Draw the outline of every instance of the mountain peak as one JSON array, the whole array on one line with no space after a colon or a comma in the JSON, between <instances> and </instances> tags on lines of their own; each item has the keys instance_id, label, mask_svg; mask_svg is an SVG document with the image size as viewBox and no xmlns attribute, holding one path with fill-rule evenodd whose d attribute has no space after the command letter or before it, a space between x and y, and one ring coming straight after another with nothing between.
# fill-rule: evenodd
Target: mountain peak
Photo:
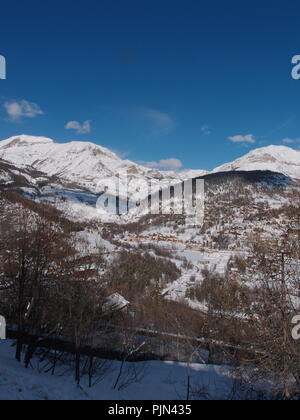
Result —
<instances>
[{"instance_id":1,"label":"mountain peak","mask_svg":"<svg viewBox=\"0 0 300 420\"><path fill-rule=\"evenodd\" d=\"M225 164L215 169L213 172L218 172L235 171L239 170L246 171L267 170L280 173L292 178L300 179L300 152L287 146L278 146L273 145L265 147L254 149L244 156L230 163Z\"/></svg>"},{"instance_id":2,"label":"mountain peak","mask_svg":"<svg viewBox=\"0 0 300 420\"><path fill-rule=\"evenodd\" d=\"M161 181L166 184L170 181L180 182L181 178L178 174L174 173L154 171L150 168L144 167L128 160L123 160L110 150L94 143L78 141L66 142L54 142L53 140L43 137L36 137L21 135L0 142L0 159L8 161L21 168L26 168L31 167L50 176L54 176L75 185L83 187L91 191L98 191L99 182L108 178L114 180L118 180L120 171L127 171L130 178L132 191L136 189L136 183L146 186L149 179L158 185Z\"/></svg>"},{"instance_id":3,"label":"mountain peak","mask_svg":"<svg viewBox=\"0 0 300 420\"><path fill-rule=\"evenodd\" d=\"M285 157L290 156L288 157L297 158L298 162L299 161L300 151L292 148L285 145L271 145L264 147L255 149L249 152L248 155L255 154L264 154L264 153L276 156L277 157L282 156L280 157Z\"/></svg>"},{"instance_id":4,"label":"mountain peak","mask_svg":"<svg viewBox=\"0 0 300 420\"><path fill-rule=\"evenodd\" d=\"M0 159L6 160L21 168L31 167L48 175L58 177L93 191L98 191L99 181L108 178L115 178L119 176L120 170L127 170L131 180L142 181L151 180L158 183L162 181L166 183L173 181L179 182L184 179L192 178L206 174L206 171L185 171L181 172L160 171L145 167L127 160L123 160L110 150L94 143L76 141L63 143L54 141L46 137L36 137L22 134L0 142ZM300 152L285 146L270 146L250 151L248 154L232 162L215 169L212 173L231 171L270 171L282 174L294 179L300 179Z\"/></svg>"},{"instance_id":5,"label":"mountain peak","mask_svg":"<svg viewBox=\"0 0 300 420\"><path fill-rule=\"evenodd\" d=\"M31 145L38 144L53 144L54 142L52 139L45 137L34 136L22 134L20 135L14 136L2 141L0 141L0 145L1 147L10 146L15 146L25 144L33 144Z\"/></svg>"}]
</instances>

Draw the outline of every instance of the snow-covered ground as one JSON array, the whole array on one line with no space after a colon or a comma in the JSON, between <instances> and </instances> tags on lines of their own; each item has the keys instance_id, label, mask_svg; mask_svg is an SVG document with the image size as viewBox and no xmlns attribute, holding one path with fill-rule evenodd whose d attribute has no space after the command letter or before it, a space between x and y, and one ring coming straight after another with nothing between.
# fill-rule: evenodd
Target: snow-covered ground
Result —
<instances>
[{"instance_id":1,"label":"snow-covered ground","mask_svg":"<svg viewBox=\"0 0 300 420\"><path fill-rule=\"evenodd\" d=\"M167 299L177 301L184 301L192 307L196 309L205 310L205 308L200 302L193 302L186 297L186 293L189 288L203 281L202 270L206 268L217 273L222 275L225 273L228 262L233 253L228 251L204 252L188 250L182 250L184 251L179 251L177 255L184 258L192 264L191 269L184 272L182 276L177 280L168 285L163 292L164 295Z\"/></svg>"},{"instance_id":2,"label":"snow-covered ground","mask_svg":"<svg viewBox=\"0 0 300 420\"><path fill-rule=\"evenodd\" d=\"M14 359L14 350L11 340L0 341L0 400L185 400L187 393L187 374L191 375L191 383L192 397L196 399L227 399L233 387L232 369L227 367L208 365L193 364L188 368L186 364L174 362L167 362L153 361L144 363L134 363L138 377L138 381L132 383L120 390L114 390L113 387L119 372L120 362L111 362L110 366L103 379L97 384L91 388L88 387L87 377L83 377L80 387L75 384L72 372L61 375L65 368L58 369L54 376L49 373L39 373L36 358L33 363L33 368L26 369ZM133 364L126 364L125 369L132 368Z\"/></svg>"}]
</instances>

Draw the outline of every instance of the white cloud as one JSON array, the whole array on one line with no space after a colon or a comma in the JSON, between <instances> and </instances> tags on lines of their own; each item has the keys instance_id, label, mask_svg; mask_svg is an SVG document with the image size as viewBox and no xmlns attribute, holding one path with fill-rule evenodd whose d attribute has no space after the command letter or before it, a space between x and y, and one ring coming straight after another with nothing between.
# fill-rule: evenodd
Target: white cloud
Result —
<instances>
[{"instance_id":1,"label":"white cloud","mask_svg":"<svg viewBox=\"0 0 300 420\"><path fill-rule=\"evenodd\" d=\"M177 170L181 168L182 168L183 164L182 163L179 159L174 158L170 158L170 159L161 160L158 162L149 162L145 165L151 168L155 168L173 170Z\"/></svg>"},{"instance_id":2,"label":"white cloud","mask_svg":"<svg viewBox=\"0 0 300 420\"><path fill-rule=\"evenodd\" d=\"M229 140L234 143L248 143L253 144L257 141L253 138L255 137L251 134L247 134L249 135L240 135L232 136L228 137Z\"/></svg>"},{"instance_id":3,"label":"white cloud","mask_svg":"<svg viewBox=\"0 0 300 420\"><path fill-rule=\"evenodd\" d=\"M204 124L203 126L202 124L201 130L203 134L207 136L211 135L212 132L210 127L208 125Z\"/></svg>"},{"instance_id":4,"label":"white cloud","mask_svg":"<svg viewBox=\"0 0 300 420\"><path fill-rule=\"evenodd\" d=\"M288 145L299 143L300 143L300 138L294 138L296 139L289 138L285 138L281 141L285 144Z\"/></svg>"},{"instance_id":5,"label":"white cloud","mask_svg":"<svg viewBox=\"0 0 300 420\"><path fill-rule=\"evenodd\" d=\"M29 102L25 100L20 100L22 101L17 101L5 102L4 106L8 115L11 120L15 121L19 120L23 118L33 118L44 113L39 106L35 103Z\"/></svg>"},{"instance_id":6,"label":"white cloud","mask_svg":"<svg viewBox=\"0 0 300 420\"><path fill-rule=\"evenodd\" d=\"M75 130L77 134L87 134L91 132L91 122L87 120L88 121L84 121L82 124L77 121L72 121L68 122L65 126L65 129L70 130Z\"/></svg>"}]
</instances>

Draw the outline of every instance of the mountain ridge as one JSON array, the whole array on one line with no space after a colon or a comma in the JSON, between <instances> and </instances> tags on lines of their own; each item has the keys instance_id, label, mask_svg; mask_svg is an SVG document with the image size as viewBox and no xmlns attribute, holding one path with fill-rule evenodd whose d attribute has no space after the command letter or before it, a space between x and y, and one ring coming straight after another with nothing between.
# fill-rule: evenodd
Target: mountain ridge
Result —
<instances>
[{"instance_id":1,"label":"mountain ridge","mask_svg":"<svg viewBox=\"0 0 300 420\"><path fill-rule=\"evenodd\" d=\"M146 200L149 193L149 180L152 184L151 193L157 193L160 188L164 189L188 179L203 178L209 182L215 179L217 182L238 177L275 186L289 185L294 180L300 180L300 152L284 146L271 146L251 151L246 155L230 163L225 164L210 172L202 170L194 170L178 172L166 171L160 171L142 166L128 160L123 160L110 150L89 142L79 142L57 143L46 137L38 137L22 135L0 141L0 187L20 190L22 195L34 200L52 203L66 213L74 215L74 219L92 219L99 216L103 220L114 220L109 209L100 211L96 204L99 197L105 190L106 186L112 181L115 185L126 186L119 171L126 172L129 182L129 194L138 194L139 200ZM126 187L122 192L109 193L111 197L118 196L120 200L127 200L128 195ZM135 215L129 214L128 219Z\"/></svg>"},{"instance_id":2,"label":"mountain ridge","mask_svg":"<svg viewBox=\"0 0 300 420\"><path fill-rule=\"evenodd\" d=\"M180 174L170 171L161 171L143 166L128 160L123 160L110 150L90 142L78 142L56 143L51 139L44 137L38 137L24 135L14 136L0 142L0 158L12 163L21 168L31 167L46 174L64 179L69 182L73 182L96 193L99 181L106 178L113 178L117 179L120 171L126 171L131 181L136 181L132 184L138 185L145 181L152 181L157 184L162 181L169 182L179 182L183 179L188 178L190 172ZM206 171L192 171L193 175L201 175L207 172Z\"/></svg>"},{"instance_id":3,"label":"mountain ridge","mask_svg":"<svg viewBox=\"0 0 300 420\"><path fill-rule=\"evenodd\" d=\"M212 171L201 170L171 171L162 171L144 166L129 160L123 160L112 151L102 146L89 142L75 141L63 143L58 143L47 137L19 135L0 141L0 158L20 168L30 168L75 184L94 192L98 192L99 181L106 178L117 179L120 171L126 171L134 189L144 188L145 182L150 181L161 186L168 184L215 173L234 171L270 171L282 174L293 179L300 179L300 152L286 146L269 146L255 149L232 162L223 164Z\"/></svg>"}]
</instances>

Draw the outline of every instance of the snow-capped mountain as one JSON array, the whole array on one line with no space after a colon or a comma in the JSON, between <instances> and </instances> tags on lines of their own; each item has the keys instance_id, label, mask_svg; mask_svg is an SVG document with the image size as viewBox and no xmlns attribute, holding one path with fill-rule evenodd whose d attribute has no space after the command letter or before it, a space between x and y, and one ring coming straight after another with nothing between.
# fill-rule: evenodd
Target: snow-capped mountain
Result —
<instances>
[{"instance_id":1,"label":"snow-capped mountain","mask_svg":"<svg viewBox=\"0 0 300 420\"><path fill-rule=\"evenodd\" d=\"M234 161L234 162L225 164L215 169L213 172L244 171L248 171L267 170L283 174L293 179L300 179L300 151L284 146L267 146L269 147L260 148L252 151L246 155Z\"/></svg>"},{"instance_id":2,"label":"snow-capped mountain","mask_svg":"<svg viewBox=\"0 0 300 420\"><path fill-rule=\"evenodd\" d=\"M104 178L113 178L118 176L119 172L126 171L130 179L137 181L133 184L138 186L140 181L151 180L167 184L170 180L175 182L208 174L210 172L203 170L189 170L180 172L168 171L162 171L140 165L128 160L124 160L108 149L92 143L75 141L66 143L57 143L47 137L36 137L25 135L19 135L0 142L0 158L15 165L16 167L24 169L29 168L42 172L48 176L53 176L61 180L65 180L76 185L94 192L98 190L98 183ZM285 146L270 146L254 150L233 162L224 164L211 172L238 171L247 171L266 170L281 173L294 179L300 179L300 152Z\"/></svg>"},{"instance_id":3,"label":"snow-capped mountain","mask_svg":"<svg viewBox=\"0 0 300 420\"><path fill-rule=\"evenodd\" d=\"M56 207L60 207L69 213L71 208L75 218L84 217L94 218L96 213L96 204L101 194L109 184L108 180L114 184L122 187L123 175L129 179L129 193L138 193L139 199L147 201L150 180L153 194L160 188L165 188L184 180L222 172L249 171L270 171L282 174L293 179L300 179L300 152L284 146L271 146L255 150L231 163L225 164L210 172L202 170L194 170L178 172L166 171L161 171L146 167L127 160L123 160L110 150L92 143L82 142L57 143L48 138L22 135L0 141L0 184L8 188L18 188L26 197L41 201L54 202ZM127 188L122 189L113 193L108 193L113 197L118 195L121 200L127 200ZM111 212L107 209L100 214L104 218Z\"/></svg>"},{"instance_id":4,"label":"snow-capped mountain","mask_svg":"<svg viewBox=\"0 0 300 420\"><path fill-rule=\"evenodd\" d=\"M123 160L110 150L92 143L84 142L57 143L48 138L20 135L0 142L0 158L11 163L20 168L32 168L46 174L74 184L78 187L84 188L92 192L99 192L101 189L101 183L103 179L109 179L113 180L118 177L120 172L126 172L128 176L133 191L145 188L145 181L151 180L154 185L168 185L169 182L179 182L192 176L199 176L204 175L207 171L188 171L180 173L169 171L160 171L142 166L128 160Z\"/></svg>"}]
</instances>

